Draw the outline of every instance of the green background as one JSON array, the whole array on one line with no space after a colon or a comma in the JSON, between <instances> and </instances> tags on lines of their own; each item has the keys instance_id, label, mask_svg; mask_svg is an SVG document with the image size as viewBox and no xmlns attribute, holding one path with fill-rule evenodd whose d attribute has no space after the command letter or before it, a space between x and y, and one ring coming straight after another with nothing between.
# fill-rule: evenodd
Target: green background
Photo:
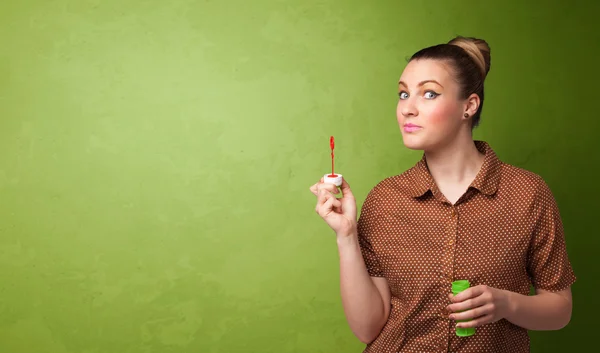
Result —
<instances>
[{"instance_id":1,"label":"green background","mask_svg":"<svg viewBox=\"0 0 600 353\"><path fill-rule=\"evenodd\" d=\"M0 3L0 353L226 352L360 352L364 346L349 332L339 299L337 247L330 229L314 212L314 197L307 188L329 170L328 136L336 136L338 170L347 177L361 205L368 191L381 179L403 172L420 158L420 152L404 149L395 116L397 80L409 56L422 47L447 41L458 34L485 38L492 48L492 69L488 77L482 124L474 137L488 141L503 161L539 173L552 188L564 220L569 254L579 281L574 286L574 310L571 324L561 331L532 333L532 352L562 352L596 337L598 259L597 204L600 194L596 183L598 116L598 2L534 1L444 1L254 0L207 1L33 0Z\"/></svg>"}]
</instances>

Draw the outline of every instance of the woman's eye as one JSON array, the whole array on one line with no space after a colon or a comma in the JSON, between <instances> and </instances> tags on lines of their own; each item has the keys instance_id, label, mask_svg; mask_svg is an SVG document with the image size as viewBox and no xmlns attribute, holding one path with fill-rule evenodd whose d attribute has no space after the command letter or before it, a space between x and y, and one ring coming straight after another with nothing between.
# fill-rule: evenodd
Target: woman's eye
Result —
<instances>
[{"instance_id":1,"label":"woman's eye","mask_svg":"<svg viewBox=\"0 0 600 353\"><path fill-rule=\"evenodd\" d=\"M425 98L428 99L432 99L436 98L439 94L435 92L431 91L427 91L426 93L425 91Z\"/></svg>"},{"instance_id":2,"label":"woman's eye","mask_svg":"<svg viewBox=\"0 0 600 353\"><path fill-rule=\"evenodd\" d=\"M399 98L402 99L407 99L408 97L408 93L404 92L399 92Z\"/></svg>"}]
</instances>

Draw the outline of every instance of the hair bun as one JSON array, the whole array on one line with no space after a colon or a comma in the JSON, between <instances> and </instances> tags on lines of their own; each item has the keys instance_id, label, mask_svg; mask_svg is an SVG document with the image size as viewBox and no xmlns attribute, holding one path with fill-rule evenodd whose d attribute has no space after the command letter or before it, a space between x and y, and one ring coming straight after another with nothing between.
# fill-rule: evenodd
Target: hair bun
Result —
<instances>
[{"instance_id":1,"label":"hair bun","mask_svg":"<svg viewBox=\"0 0 600 353\"><path fill-rule=\"evenodd\" d=\"M447 44L455 45L460 47L467 52L472 59L473 59L480 69L483 78L484 80L490 70L491 60L490 48L485 40L471 37L458 36L452 40Z\"/></svg>"}]
</instances>

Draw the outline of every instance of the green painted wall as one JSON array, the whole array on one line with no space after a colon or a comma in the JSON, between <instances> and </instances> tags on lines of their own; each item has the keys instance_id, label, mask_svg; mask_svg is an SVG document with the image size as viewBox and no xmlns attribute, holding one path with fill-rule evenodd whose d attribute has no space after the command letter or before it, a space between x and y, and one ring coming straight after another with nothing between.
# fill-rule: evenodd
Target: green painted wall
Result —
<instances>
[{"instance_id":1,"label":"green painted wall","mask_svg":"<svg viewBox=\"0 0 600 353\"><path fill-rule=\"evenodd\" d=\"M533 333L533 352L559 352L594 338L598 312L596 301L598 270L597 202L598 130L597 105L598 5L559 5L560 1L498 1L477 5L470 1L396 1L302 0L211 1L31 0L0 3L0 353L223 352L359 352L363 347L347 328L339 297L337 254L333 234L314 212L314 198L307 188L328 170L328 137L336 135L338 167L352 185L361 205L369 189L382 179L411 167L421 154L404 149L395 118L396 83L409 55L422 47L446 41L458 34L482 37L492 46L492 69L488 77L483 121L475 136L488 141L504 161L538 172L549 183L561 208L572 262L579 280L574 288L575 306L571 326L559 332Z\"/></svg>"}]
</instances>

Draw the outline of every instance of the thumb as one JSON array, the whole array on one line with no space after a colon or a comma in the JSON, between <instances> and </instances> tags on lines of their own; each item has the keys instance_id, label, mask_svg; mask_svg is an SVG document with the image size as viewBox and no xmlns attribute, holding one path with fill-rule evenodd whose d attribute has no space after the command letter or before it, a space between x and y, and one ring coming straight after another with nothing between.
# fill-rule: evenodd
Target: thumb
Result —
<instances>
[{"instance_id":1,"label":"thumb","mask_svg":"<svg viewBox=\"0 0 600 353\"><path fill-rule=\"evenodd\" d=\"M350 186L345 179L346 178L342 178L342 183L340 187L342 194L344 198L348 197L350 198L354 198Z\"/></svg>"}]
</instances>

